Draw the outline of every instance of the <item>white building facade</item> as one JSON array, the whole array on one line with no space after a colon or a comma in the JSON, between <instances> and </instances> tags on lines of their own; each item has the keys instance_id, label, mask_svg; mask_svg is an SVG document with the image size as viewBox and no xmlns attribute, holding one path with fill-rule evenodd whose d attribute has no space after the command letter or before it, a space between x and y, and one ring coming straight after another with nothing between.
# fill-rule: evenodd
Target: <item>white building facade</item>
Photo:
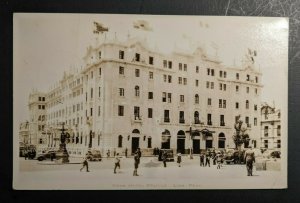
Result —
<instances>
[{"instance_id":1,"label":"white building facade","mask_svg":"<svg viewBox=\"0 0 300 203\"><path fill-rule=\"evenodd\" d=\"M127 147L129 153L133 152L139 147L146 154L152 154L154 148L169 148L186 154L192 148L194 153L198 153L202 150L209 148L221 149L235 146L232 139L234 132L234 124L238 116L243 121L254 147L259 147L261 115L260 113L261 75L251 60L246 61L242 68L226 67L218 60L205 54L203 50L199 48L192 53L180 53L176 52L166 55L152 51L140 41L130 39L126 44L116 40L105 42L96 47L90 47L85 57L85 67L78 73L66 73L57 85L46 93L46 125L43 136L47 141L41 148L46 149L58 147L61 124L63 121L71 136L67 145L70 155L77 156L82 156L88 148L99 149L104 155L107 150L123 153Z\"/></svg>"}]
</instances>

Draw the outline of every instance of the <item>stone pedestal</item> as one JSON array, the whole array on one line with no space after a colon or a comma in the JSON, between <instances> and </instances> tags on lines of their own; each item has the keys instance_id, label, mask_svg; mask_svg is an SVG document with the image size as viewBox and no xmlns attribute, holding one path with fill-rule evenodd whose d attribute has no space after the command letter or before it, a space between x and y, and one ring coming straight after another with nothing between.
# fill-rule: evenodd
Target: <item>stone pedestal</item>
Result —
<instances>
[{"instance_id":1,"label":"stone pedestal","mask_svg":"<svg viewBox=\"0 0 300 203\"><path fill-rule=\"evenodd\" d=\"M62 163L69 163L69 155L66 149L66 145L67 144L64 143L60 144L60 148L59 149L56 153L56 158L57 160L61 160Z\"/></svg>"}]
</instances>

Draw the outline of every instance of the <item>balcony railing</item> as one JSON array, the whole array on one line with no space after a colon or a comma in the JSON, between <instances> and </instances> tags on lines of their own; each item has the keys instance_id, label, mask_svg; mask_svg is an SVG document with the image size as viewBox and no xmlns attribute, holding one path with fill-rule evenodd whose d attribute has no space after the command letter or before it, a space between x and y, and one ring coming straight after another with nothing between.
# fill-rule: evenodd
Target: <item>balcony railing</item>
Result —
<instances>
[{"instance_id":1,"label":"balcony railing","mask_svg":"<svg viewBox=\"0 0 300 203\"><path fill-rule=\"evenodd\" d=\"M170 122L170 118L166 117L164 118L164 122L169 123Z\"/></svg>"}]
</instances>

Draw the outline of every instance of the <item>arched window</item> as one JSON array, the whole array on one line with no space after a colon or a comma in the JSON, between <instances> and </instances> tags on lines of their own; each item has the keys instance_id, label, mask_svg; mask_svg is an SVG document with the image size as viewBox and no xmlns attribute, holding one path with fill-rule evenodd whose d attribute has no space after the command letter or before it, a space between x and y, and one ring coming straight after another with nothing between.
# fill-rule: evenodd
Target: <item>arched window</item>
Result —
<instances>
[{"instance_id":1,"label":"arched window","mask_svg":"<svg viewBox=\"0 0 300 203\"><path fill-rule=\"evenodd\" d=\"M199 104L199 95L197 93L195 96L195 104Z\"/></svg>"},{"instance_id":2,"label":"arched window","mask_svg":"<svg viewBox=\"0 0 300 203\"><path fill-rule=\"evenodd\" d=\"M139 97L140 93L140 91L139 86L135 86L135 96L138 97Z\"/></svg>"},{"instance_id":3,"label":"arched window","mask_svg":"<svg viewBox=\"0 0 300 203\"><path fill-rule=\"evenodd\" d=\"M225 139L226 141L225 134L224 133L220 133L218 137L218 148L225 148Z\"/></svg>"},{"instance_id":4,"label":"arched window","mask_svg":"<svg viewBox=\"0 0 300 203\"><path fill-rule=\"evenodd\" d=\"M249 102L250 101L246 100L246 109L249 109Z\"/></svg>"},{"instance_id":5,"label":"arched window","mask_svg":"<svg viewBox=\"0 0 300 203\"><path fill-rule=\"evenodd\" d=\"M140 134L140 131L137 129L135 129L131 132L133 133Z\"/></svg>"},{"instance_id":6,"label":"arched window","mask_svg":"<svg viewBox=\"0 0 300 203\"><path fill-rule=\"evenodd\" d=\"M194 114L194 118L195 124L200 124L199 112L197 111L195 111Z\"/></svg>"},{"instance_id":7,"label":"arched window","mask_svg":"<svg viewBox=\"0 0 300 203\"><path fill-rule=\"evenodd\" d=\"M122 139L123 139L122 135L119 135L118 138L118 147L121 148L122 146Z\"/></svg>"},{"instance_id":8,"label":"arched window","mask_svg":"<svg viewBox=\"0 0 300 203\"><path fill-rule=\"evenodd\" d=\"M152 140L151 136L148 137L147 148L152 148Z\"/></svg>"}]
</instances>

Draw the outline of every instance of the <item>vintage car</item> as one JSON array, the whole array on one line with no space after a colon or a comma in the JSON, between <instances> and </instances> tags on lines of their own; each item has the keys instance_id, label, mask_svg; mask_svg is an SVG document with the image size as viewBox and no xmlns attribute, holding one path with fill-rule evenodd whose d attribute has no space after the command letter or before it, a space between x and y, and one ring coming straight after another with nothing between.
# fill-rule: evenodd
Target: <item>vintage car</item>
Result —
<instances>
[{"instance_id":1,"label":"vintage car","mask_svg":"<svg viewBox=\"0 0 300 203\"><path fill-rule=\"evenodd\" d=\"M86 157L87 156L89 161L101 161L102 159L102 158L101 154L99 150L90 150L86 153Z\"/></svg>"},{"instance_id":2,"label":"vintage car","mask_svg":"<svg viewBox=\"0 0 300 203\"><path fill-rule=\"evenodd\" d=\"M281 152L278 150L266 150L263 154L262 156L265 158L281 158Z\"/></svg>"},{"instance_id":3,"label":"vintage car","mask_svg":"<svg viewBox=\"0 0 300 203\"><path fill-rule=\"evenodd\" d=\"M167 155L167 161L174 161L174 154L172 149L160 149L159 152L158 160L161 161L162 161L162 156L166 151Z\"/></svg>"},{"instance_id":4,"label":"vintage car","mask_svg":"<svg viewBox=\"0 0 300 203\"><path fill-rule=\"evenodd\" d=\"M39 161L47 160L51 160L51 156L53 161L53 159L56 159L56 152L54 151L48 151L40 154L38 154L37 159Z\"/></svg>"},{"instance_id":5,"label":"vintage car","mask_svg":"<svg viewBox=\"0 0 300 203\"><path fill-rule=\"evenodd\" d=\"M244 156L245 150L239 150L241 151L234 149L230 149L226 151L224 155L224 160L226 163L227 164L232 164L230 163L236 164L240 164L244 162Z\"/></svg>"}]
</instances>

